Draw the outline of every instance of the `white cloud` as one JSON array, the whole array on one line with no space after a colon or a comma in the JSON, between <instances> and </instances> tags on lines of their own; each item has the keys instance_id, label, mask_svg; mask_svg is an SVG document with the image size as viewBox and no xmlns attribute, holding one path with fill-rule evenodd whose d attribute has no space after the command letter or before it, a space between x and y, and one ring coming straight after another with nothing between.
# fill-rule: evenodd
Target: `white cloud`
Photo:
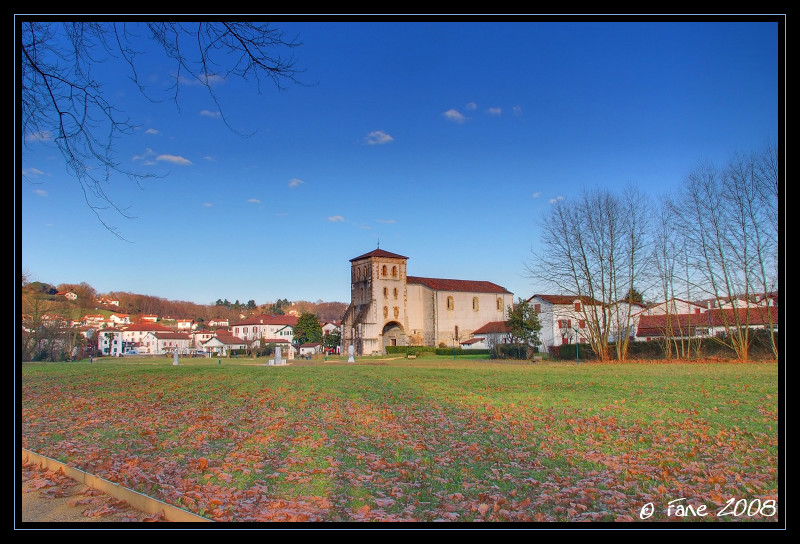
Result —
<instances>
[{"instance_id":1,"label":"white cloud","mask_svg":"<svg viewBox=\"0 0 800 544\"><path fill-rule=\"evenodd\" d=\"M34 190L34 193L38 195L38 196L47 197L47 192L41 189L38 189Z\"/></svg>"},{"instance_id":2,"label":"white cloud","mask_svg":"<svg viewBox=\"0 0 800 544\"><path fill-rule=\"evenodd\" d=\"M39 141L48 141L51 139L49 131L38 131L40 132L30 133L25 137L26 141L32 142Z\"/></svg>"},{"instance_id":3,"label":"white cloud","mask_svg":"<svg viewBox=\"0 0 800 544\"><path fill-rule=\"evenodd\" d=\"M299 186L305 183L303 180L297 178L293 178L289 181L288 185L290 188L294 188Z\"/></svg>"},{"instance_id":4,"label":"white cloud","mask_svg":"<svg viewBox=\"0 0 800 544\"><path fill-rule=\"evenodd\" d=\"M199 112L200 115L215 118L221 117L221 113L219 111L215 112L209 111L211 110L206 110L204 109Z\"/></svg>"},{"instance_id":5,"label":"white cloud","mask_svg":"<svg viewBox=\"0 0 800 544\"><path fill-rule=\"evenodd\" d=\"M389 224L393 224L397 222L393 219L388 219L390 220L377 220L378 223Z\"/></svg>"},{"instance_id":6,"label":"white cloud","mask_svg":"<svg viewBox=\"0 0 800 544\"><path fill-rule=\"evenodd\" d=\"M502 114L502 108L496 107L492 107L494 108L490 108L486 111L491 115L496 116L498 116Z\"/></svg>"},{"instance_id":7,"label":"white cloud","mask_svg":"<svg viewBox=\"0 0 800 544\"><path fill-rule=\"evenodd\" d=\"M143 154L137 155L135 155L131 158L134 160L144 160L154 155L154 151L150 148L146 148Z\"/></svg>"},{"instance_id":8,"label":"white cloud","mask_svg":"<svg viewBox=\"0 0 800 544\"><path fill-rule=\"evenodd\" d=\"M539 198L541 196L541 192L534 192L532 195L533 198Z\"/></svg>"},{"instance_id":9,"label":"white cloud","mask_svg":"<svg viewBox=\"0 0 800 544\"><path fill-rule=\"evenodd\" d=\"M145 129L145 134L155 135L159 134L159 131L155 129L149 128L146 131Z\"/></svg>"},{"instance_id":10,"label":"white cloud","mask_svg":"<svg viewBox=\"0 0 800 544\"><path fill-rule=\"evenodd\" d=\"M449 120L458 123L462 123L466 122L467 118L455 109L451 109L443 113L444 117Z\"/></svg>"},{"instance_id":11,"label":"white cloud","mask_svg":"<svg viewBox=\"0 0 800 544\"><path fill-rule=\"evenodd\" d=\"M203 207L209 208L212 207L212 204L207 202L203 204Z\"/></svg>"},{"instance_id":12,"label":"white cloud","mask_svg":"<svg viewBox=\"0 0 800 544\"><path fill-rule=\"evenodd\" d=\"M513 113L518 116L522 114L522 108L519 106L514 106L512 109Z\"/></svg>"},{"instance_id":13,"label":"white cloud","mask_svg":"<svg viewBox=\"0 0 800 544\"><path fill-rule=\"evenodd\" d=\"M471 110L475 110L477 109L477 105L475 102L471 102L466 105L466 109Z\"/></svg>"},{"instance_id":14,"label":"white cloud","mask_svg":"<svg viewBox=\"0 0 800 544\"><path fill-rule=\"evenodd\" d=\"M249 201L247 202L259 204L262 202L258 199L254 198L251 198L247 200Z\"/></svg>"},{"instance_id":15,"label":"white cloud","mask_svg":"<svg viewBox=\"0 0 800 544\"><path fill-rule=\"evenodd\" d=\"M163 161L170 162L174 164L185 165L192 165L191 161L180 156L171 155L167 154L163 154L157 156L155 160L158 161Z\"/></svg>"},{"instance_id":16,"label":"white cloud","mask_svg":"<svg viewBox=\"0 0 800 544\"><path fill-rule=\"evenodd\" d=\"M549 203L554 204L559 201L563 200L564 198L563 196L559 196L549 200Z\"/></svg>"},{"instance_id":17,"label":"white cloud","mask_svg":"<svg viewBox=\"0 0 800 544\"><path fill-rule=\"evenodd\" d=\"M369 145L377 145L389 143L395 139L390 135L381 130L370 132L365 139L365 142Z\"/></svg>"},{"instance_id":18,"label":"white cloud","mask_svg":"<svg viewBox=\"0 0 800 544\"><path fill-rule=\"evenodd\" d=\"M344 221L344 217L340 215L334 215L336 216L332 216L328 217L328 221L333 222L342 222Z\"/></svg>"},{"instance_id":19,"label":"white cloud","mask_svg":"<svg viewBox=\"0 0 800 544\"><path fill-rule=\"evenodd\" d=\"M44 172L36 168L30 168L28 169L23 169L22 174L27 177L44 175Z\"/></svg>"}]
</instances>

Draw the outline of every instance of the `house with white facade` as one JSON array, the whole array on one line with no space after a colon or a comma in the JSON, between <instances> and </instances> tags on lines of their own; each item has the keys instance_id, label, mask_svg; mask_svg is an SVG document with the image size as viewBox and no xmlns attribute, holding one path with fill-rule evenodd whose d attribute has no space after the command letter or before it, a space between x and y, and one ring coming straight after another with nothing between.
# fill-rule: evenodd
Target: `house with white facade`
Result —
<instances>
[{"instance_id":1,"label":"house with white facade","mask_svg":"<svg viewBox=\"0 0 800 544\"><path fill-rule=\"evenodd\" d=\"M548 351L553 347L564 344L588 342L591 336L588 326L589 320L597 311L601 311L602 303L589 297L584 296L536 294L530 297L527 301L538 315L541 326L539 338L540 342L539 351Z\"/></svg>"},{"instance_id":2,"label":"house with white facade","mask_svg":"<svg viewBox=\"0 0 800 544\"><path fill-rule=\"evenodd\" d=\"M192 339L192 347L195 349L204 349L204 343L211 339L215 335L212 331L205 329L199 329L201 330L196 330L189 333Z\"/></svg>"},{"instance_id":3,"label":"house with white facade","mask_svg":"<svg viewBox=\"0 0 800 544\"><path fill-rule=\"evenodd\" d=\"M155 336L147 337L147 333L168 333L174 331L168 327L152 323L129 324L122 329L122 339L125 343L126 347L128 346L135 347L140 354L153 354L158 353L158 348Z\"/></svg>"},{"instance_id":4,"label":"house with white facade","mask_svg":"<svg viewBox=\"0 0 800 544\"><path fill-rule=\"evenodd\" d=\"M190 331L194 325L194 321L191 319L176 319L176 326L179 331Z\"/></svg>"},{"instance_id":5,"label":"house with white facade","mask_svg":"<svg viewBox=\"0 0 800 544\"><path fill-rule=\"evenodd\" d=\"M760 307L717 309L712 309L702 313L647 315L641 316L638 323L637 334L637 339L644 341L656 340L666 338L697 338L712 337L726 332L738 324L753 329L767 329L771 326L774 331L778 330L779 318L778 307Z\"/></svg>"},{"instance_id":6,"label":"house with white facade","mask_svg":"<svg viewBox=\"0 0 800 544\"><path fill-rule=\"evenodd\" d=\"M248 343L242 339L232 335L217 335L206 341L202 344L204 351L208 352L215 356L220 356L225 357L235 351L248 349Z\"/></svg>"},{"instance_id":7,"label":"house with white facade","mask_svg":"<svg viewBox=\"0 0 800 544\"><path fill-rule=\"evenodd\" d=\"M230 328L232 335L248 342L253 342L262 339L267 343L274 342L278 340L285 340L289 343L293 343L294 337L294 328L299 317L290 315L269 315L265 314L252 317L232 324Z\"/></svg>"},{"instance_id":8,"label":"house with white facade","mask_svg":"<svg viewBox=\"0 0 800 544\"><path fill-rule=\"evenodd\" d=\"M229 318L211 318L206 324L207 327L211 329L218 327L229 327Z\"/></svg>"},{"instance_id":9,"label":"house with white facade","mask_svg":"<svg viewBox=\"0 0 800 544\"><path fill-rule=\"evenodd\" d=\"M707 307L700 303L696 302L692 302L673 297L669 300L657 303L650 303L640 310L639 315L654 315L677 314L698 314L707 310Z\"/></svg>"},{"instance_id":10,"label":"house with white facade","mask_svg":"<svg viewBox=\"0 0 800 544\"><path fill-rule=\"evenodd\" d=\"M460 344L463 349L490 349L499 344L509 343L511 340L510 329L505 321L490 322L472 332L471 338L463 340Z\"/></svg>"},{"instance_id":11,"label":"house with white facade","mask_svg":"<svg viewBox=\"0 0 800 544\"><path fill-rule=\"evenodd\" d=\"M122 330L111 328L101 329L96 335L97 337L97 347L99 352L104 355L115 356L120 356L123 352L123 347Z\"/></svg>"},{"instance_id":12,"label":"house with white facade","mask_svg":"<svg viewBox=\"0 0 800 544\"><path fill-rule=\"evenodd\" d=\"M112 314L108 316L108 321L112 323L114 326L118 326L127 325L131 323L130 316L127 314Z\"/></svg>"},{"instance_id":13,"label":"house with white facade","mask_svg":"<svg viewBox=\"0 0 800 544\"><path fill-rule=\"evenodd\" d=\"M185 333L171 331L167 332L161 331L151 331L146 333L143 340L137 348L141 353L143 349L148 349L145 353L156 354L162 354L171 353L177 350L179 354L188 354L191 348L191 337Z\"/></svg>"}]
</instances>

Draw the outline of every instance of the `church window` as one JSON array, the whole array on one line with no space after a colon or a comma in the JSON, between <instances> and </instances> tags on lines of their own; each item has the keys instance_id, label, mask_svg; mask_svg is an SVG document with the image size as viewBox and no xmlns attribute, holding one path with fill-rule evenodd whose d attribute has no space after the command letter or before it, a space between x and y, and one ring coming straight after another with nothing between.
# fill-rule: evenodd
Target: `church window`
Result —
<instances>
[{"instance_id":1,"label":"church window","mask_svg":"<svg viewBox=\"0 0 800 544\"><path fill-rule=\"evenodd\" d=\"M383 314L384 318L388 317L388 308L389 307L385 306L383 308Z\"/></svg>"},{"instance_id":2,"label":"church window","mask_svg":"<svg viewBox=\"0 0 800 544\"><path fill-rule=\"evenodd\" d=\"M396 305L393 309L394 317L397 318L399 317L399 309Z\"/></svg>"},{"instance_id":3,"label":"church window","mask_svg":"<svg viewBox=\"0 0 800 544\"><path fill-rule=\"evenodd\" d=\"M393 266L392 269L392 277L397 277L397 266Z\"/></svg>"},{"instance_id":4,"label":"church window","mask_svg":"<svg viewBox=\"0 0 800 544\"><path fill-rule=\"evenodd\" d=\"M398 297L398 289L394 287L393 292L394 299L397 299Z\"/></svg>"},{"instance_id":5,"label":"church window","mask_svg":"<svg viewBox=\"0 0 800 544\"><path fill-rule=\"evenodd\" d=\"M383 292L384 298L388 298L388 288L384 287L383 290Z\"/></svg>"},{"instance_id":6,"label":"church window","mask_svg":"<svg viewBox=\"0 0 800 544\"><path fill-rule=\"evenodd\" d=\"M473 297L472 302L472 306L474 311L478 311L479 309L479 301L478 297Z\"/></svg>"},{"instance_id":7,"label":"church window","mask_svg":"<svg viewBox=\"0 0 800 544\"><path fill-rule=\"evenodd\" d=\"M387 267L388 266L384 265L382 267L382 276L384 276L384 278L387 274Z\"/></svg>"},{"instance_id":8,"label":"church window","mask_svg":"<svg viewBox=\"0 0 800 544\"><path fill-rule=\"evenodd\" d=\"M452 296L448 296L447 299L447 309L449 310L453 310L454 308L454 301Z\"/></svg>"}]
</instances>

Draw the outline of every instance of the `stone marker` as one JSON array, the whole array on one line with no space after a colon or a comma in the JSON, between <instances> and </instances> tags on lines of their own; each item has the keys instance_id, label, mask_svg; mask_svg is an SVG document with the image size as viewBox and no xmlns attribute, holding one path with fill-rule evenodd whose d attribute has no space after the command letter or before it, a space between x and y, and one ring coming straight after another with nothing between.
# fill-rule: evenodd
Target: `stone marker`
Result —
<instances>
[{"instance_id":1,"label":"stone marker","mask_svg":"<svg viewBox=\"0 0 800 544\"><path fill-rule=\"evenodd\" d=\"M346 362L355 362L354 357L354 346L352 345L350 345L348 349L348 361Z\"/></svg>"},{"instance_id":2,"label":"stone marker","mask_svg":"<svg viewBox=\"0 0 800 544\"><path fill-rule=\"evenodd\" d=\"M176 347L173 351L173 366L178 366L179 364L179 359L178 350Z\"/></svg>"}]
</instances>

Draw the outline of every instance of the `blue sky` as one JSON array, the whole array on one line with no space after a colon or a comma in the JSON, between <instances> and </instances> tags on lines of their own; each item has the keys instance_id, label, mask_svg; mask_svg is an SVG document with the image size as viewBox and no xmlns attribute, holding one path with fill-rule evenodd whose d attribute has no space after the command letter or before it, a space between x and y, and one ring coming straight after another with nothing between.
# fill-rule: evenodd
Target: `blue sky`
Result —
<instances>
[{"instance_id":1,"label":"blue sky","mask_svg":"<svg viewBox=\"0 0 800 544\"><path fill-rule=\"evenodd\" d=\"M540 222L554 199L575 197L583 188L619 189L632 183L655 198L673 189L702 159L722 163L737 151L752 151L779 139L782 122L780 43L778 22L566 21L513 22L283 21L274 25L304 43L294 52L304 85L288 85L283 92L264 84L260 95L254 86L228 80L214 86L229 124L246 138L226 127L209 95L196 85L181 85L179 103L146 101L112 64L98 71L109 97L141 128L115 144L121 166L161 175L136 186L123 177L113 178L107 187L111 199L135 218L103 215L127 241L105 230L86 205L77 182L69 178L57 151L46 141L25 146L18 169L26 175L17 186L20 268L36 280L54 284L87 282L99 292L125 291L205 304L221 299L262 304L279 298L349 302L349 259L377 248L409 256L409 275L491 281L524 298L541 291L525 276L525 263L540 240ZM172 65L156 54L144 56L140 72L156 90L167 80Z\"/></svg>"}]
</instances>

